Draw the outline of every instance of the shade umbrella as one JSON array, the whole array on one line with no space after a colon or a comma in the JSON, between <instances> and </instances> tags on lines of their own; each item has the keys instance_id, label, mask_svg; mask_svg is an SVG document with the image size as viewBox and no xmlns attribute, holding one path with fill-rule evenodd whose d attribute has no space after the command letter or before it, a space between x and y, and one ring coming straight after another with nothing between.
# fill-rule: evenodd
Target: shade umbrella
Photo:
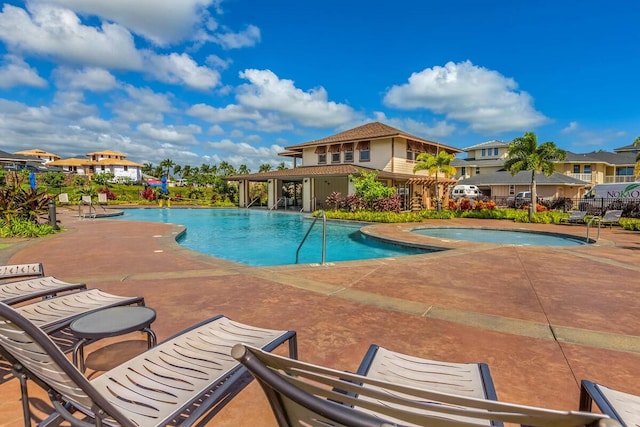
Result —
<instances>
[{"instance_id":1,"label":"shade umbrella","mask_svg":"<svg viewBox=\"0 0 640 427\"><path fill-rule=\"evenodd\" d=\"M29 180L30 186L32 190L35 190L37 185L36 182L36 177L34 172L32 170L29 175Z\"/></svg>"}]
</instances>

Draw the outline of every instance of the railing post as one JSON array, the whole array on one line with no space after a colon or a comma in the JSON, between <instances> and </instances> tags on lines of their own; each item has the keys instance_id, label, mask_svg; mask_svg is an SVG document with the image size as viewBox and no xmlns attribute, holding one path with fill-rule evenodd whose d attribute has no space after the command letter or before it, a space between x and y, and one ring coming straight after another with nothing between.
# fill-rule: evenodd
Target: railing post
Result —
<instances>
[{"instance_id":1,"label":"railing post","mask_svg":"<svg viewBox=\"0 0 640 427\"><path fill-rule=\"evenodd\" d=\"M322 211L323 221L323 225L322 246L322 258L321 265L325 265L326 263L326 229L327 221L326 216L324 211Z\"/></svg>"}]
</instances>

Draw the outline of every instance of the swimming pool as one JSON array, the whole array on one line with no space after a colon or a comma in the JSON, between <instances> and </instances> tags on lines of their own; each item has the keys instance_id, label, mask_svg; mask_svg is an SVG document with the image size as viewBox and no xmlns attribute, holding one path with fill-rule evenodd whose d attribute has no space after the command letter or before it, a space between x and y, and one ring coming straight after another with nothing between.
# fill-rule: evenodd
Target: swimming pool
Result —
<instances>
[{"instance_id":1,"label":"swimming pool","mask_svg":"<svg viewBox=\"0 0 640 427\"><path fill-rule=\"evenodd\" d=\"M312 223L302 215L271 212L233 209L126 209L119 219L180 224L187 227L187 232L177 241L183 246L193 250L220 258L253 266L266 266L294 264L297 248ZM384 243L360 233L361 225L327 222L326 262L333 262L392 257L430 252L435 250L401 246ZM318 220L300 251L299 260L301 264L320 263L322 259L322 224Z\"/></svg>"},{"instance_id":2,"label":"swimming pool","mask_svg":"<svg viewBox=\"0 0 640 427\"><path fill-rule=\"evenodd\" d=\"M540 232L511 230L473 228L418 228L411 230L418 234L443 240L458 240L487 243L529 246L569 246L582 245L586 244L585 240L570 235Z\"/></svg>"}]
</instances>

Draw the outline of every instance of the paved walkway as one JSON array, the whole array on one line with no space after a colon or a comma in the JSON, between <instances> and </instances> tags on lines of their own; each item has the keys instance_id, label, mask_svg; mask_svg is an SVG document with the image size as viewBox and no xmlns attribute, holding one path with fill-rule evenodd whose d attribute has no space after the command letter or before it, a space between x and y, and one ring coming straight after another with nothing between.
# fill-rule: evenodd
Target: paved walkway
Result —
<instances>
[{"instance_id":1,"label":"paved walkway","mask_svg":"<svg viewBox=\"0 0 640 427\"><path fill-rule=\"evenodd\" d=\"M603 227L598 243L577 247L531 247L445 242L407 232L414 224L375 225L366 230L373 235L451 248L438 253L319 266L250 267L198 254L178 246L174 237L183 230L180 225L148 224L102 219L80 221L64 211L58 214L67 231L42 239L1 241L12 245L0 251L0 263L43 262L46 273L67 281L79 281L115 294L144 296L147 304L159 313L153 327L161 340L201 320L220 313L242 322L275 329L293 329L298 332L300 359L353 372L371 342L393 350L428 358L459 362L488 362L500 400L561 409L577 409L580 378L587 378L640 395L638 376L640 361L640 233ZM275 426L273 418L257 384L253 383L214 418L216 426ZM144 335L133 334L124 338L105 340L87 348L89 372L103 370L144 347ZM526 225L500 221L460 219L444 221L425 221L421 226L457 226L519 228L585 235L585 226L557 225ZM0 382L0 425L18 425L21 421L18 383L5 371ZM51 409L47 397L34 386L32 404L39 415Z\"/></svg>"}]
</instances>

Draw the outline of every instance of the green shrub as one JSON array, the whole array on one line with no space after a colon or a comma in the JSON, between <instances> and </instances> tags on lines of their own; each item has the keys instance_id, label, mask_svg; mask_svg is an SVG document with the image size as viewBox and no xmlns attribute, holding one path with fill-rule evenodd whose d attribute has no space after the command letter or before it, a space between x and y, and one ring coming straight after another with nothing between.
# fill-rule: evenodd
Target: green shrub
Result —
<instances>
[{"instance_id":1,"label":"green shrub","mask_svg":"<svg viewBox=\"0 0 640 427\"><path fill-rule=\"evenodd\" d=\"M21 218L14 218L8 222L3 219L0 222L0 237L4 238L11 237L39 237L53 234L58 231L51 226L52 225L35 223L27 219Z\"/></svg>"},{"instance_id":2,"label":"green shrub","mask_svg":"<svg viewBox=\"0 0 640 427\"><path fill-rule=\"evenodd\" d=\"M370 222L391 223L414 222L421 222L423 218L419 213L405 212L400 213L390 212L375 212L362 210L360 211L351 212L341 211L325 211L325 214L328 219L335 219L355 221ZM312 215L317 216L318 210Z\"/></svg>"}]
</instances>

